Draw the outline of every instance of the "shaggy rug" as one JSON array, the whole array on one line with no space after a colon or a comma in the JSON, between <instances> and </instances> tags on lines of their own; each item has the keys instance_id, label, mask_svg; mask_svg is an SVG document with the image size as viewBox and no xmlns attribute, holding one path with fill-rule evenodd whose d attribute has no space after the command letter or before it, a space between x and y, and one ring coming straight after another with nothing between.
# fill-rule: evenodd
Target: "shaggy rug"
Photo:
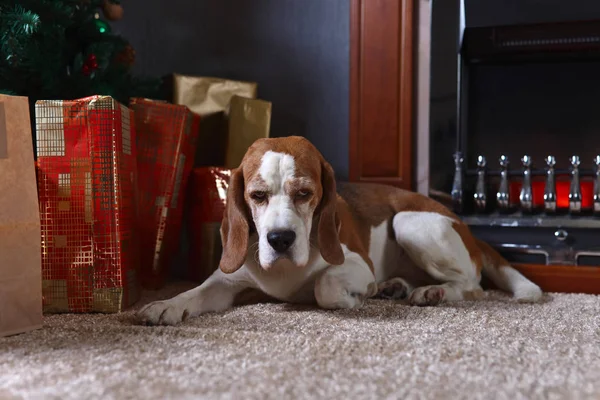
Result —
<instances>
[{"instance_id":1,"label":"shaggy rug","mask_svg":"<svg viewBox=\"0 0 600 400\"><path fill-rule=\"evenodd\" d=\"M48 315L42 330L0 339L0 399L284 399L307 398L340 399L573 399L600 398L600 297L574 294L548 294L542 303L531 305L517 304L501 293L489 292L484 300L421 308L380 300L370 300L363 309L333 312L281 304L264 304L243 306L223 313L201 316L174 327L149 327L136 324L132 318L132 311L116 315ZM159 292L147 292L137 308L151 300L165 298L190 287L186 284L174 284Z\"/></svg>"}]
</instances>

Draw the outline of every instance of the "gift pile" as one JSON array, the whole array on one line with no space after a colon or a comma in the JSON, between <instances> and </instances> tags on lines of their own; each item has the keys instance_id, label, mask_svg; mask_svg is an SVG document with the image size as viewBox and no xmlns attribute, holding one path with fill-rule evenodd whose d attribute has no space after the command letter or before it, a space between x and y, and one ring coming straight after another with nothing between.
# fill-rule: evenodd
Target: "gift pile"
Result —
<instances>
[{"instance_id":1,"label":"gift pile","mask_svg":"<svg viewBox=\"0 0 600 400\"><path fill-rule=\"evenodd\" d=\"M41 228L42 302L44 312L119 312L138 300L141 288L156 289L163 286L177 263L183 258L186 265L186 277L201 282L217 269L221 251L220 226L231 168L237 167L249 146L257 139L269 136L272 103L257 99L257 84L223 79L173 75L173 102L134 98L128 107L107 96L95 96L69 101L46 100L37 102L35 108L37 156L36 168ZM181 257L181 244L186 238L190 249Z\"/></svg>"}]
</instances>

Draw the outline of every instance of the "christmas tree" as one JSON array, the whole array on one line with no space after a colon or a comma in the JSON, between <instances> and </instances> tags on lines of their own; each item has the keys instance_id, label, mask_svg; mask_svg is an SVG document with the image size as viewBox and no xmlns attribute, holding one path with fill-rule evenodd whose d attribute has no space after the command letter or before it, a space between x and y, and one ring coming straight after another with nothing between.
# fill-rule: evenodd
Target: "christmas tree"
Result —
<instances>
[{"instance_id":1,"label":"christmas tree","mask_svg":"<svg viewBox=\"0 0 600 400\"><path fill-rule=\"evenodd\" d=\"M119 0L0 0L0 93L28 96L32 103L41 99L73 99L94 95L109 95L126 105L131 97L158 97L160 83L159 79L142 79L133 75L131 71L135 56L134 50L125 39L112 33L108 20L119 20L124 12Z\"/></svg>"}]
</instances>

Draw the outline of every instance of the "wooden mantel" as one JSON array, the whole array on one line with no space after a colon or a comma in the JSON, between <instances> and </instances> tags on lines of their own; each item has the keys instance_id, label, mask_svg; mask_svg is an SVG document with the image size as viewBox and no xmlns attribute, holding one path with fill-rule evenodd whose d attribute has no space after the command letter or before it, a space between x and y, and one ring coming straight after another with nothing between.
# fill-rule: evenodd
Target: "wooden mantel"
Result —
<instances>
[{"instance_id":1,"label":"wooden mantel","mask_svg":"<svg viewBox=\"0 0 600 400\"><path fill-rule=\"evenodd\" d=\"M350 135L349 139L350 155L349 173L351 181L375 182L389 184L407 189L413 189L412 168L413 126L413 0L351 0L350 65Z\"/></svg>"}]
</instances>

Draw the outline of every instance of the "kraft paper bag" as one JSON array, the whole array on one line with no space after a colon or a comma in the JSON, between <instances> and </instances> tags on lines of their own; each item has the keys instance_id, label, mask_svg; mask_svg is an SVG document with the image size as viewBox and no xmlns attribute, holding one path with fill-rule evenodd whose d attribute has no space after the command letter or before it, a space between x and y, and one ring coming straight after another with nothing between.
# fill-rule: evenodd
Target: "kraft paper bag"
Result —
<instances>
[{"instance_id":1,"label":"kraft paper bag","mask_svg":"<svg viewBox=\"0 0 600 400\"><path fill-rule=\"evenodd\" d=\"M195 157L194 167L211 166L221 166L225 164L229 115L230 111L230 103L233 96L238 96L248 98L257 98L257 84L253 82L238 81L212 77L193 76L174 74L172 84L173 103L186 106L193 112L201 116L197 149Z\"/></svg>"},{"instance_id":2,"label":"kraft paper bag","mask_svg":"<svg viewBox=\"0 0 600 400\"><path fill-rule=\"evenodd\" d=\"M202 116L223 112L227 115L229 111L230 100L235 95L248 98L256 98L257 94L257 83L251 82L237 81L212 77L203 77L173 74L173 103L187 106L193 112Z\"/></svg>"},{"instance_id":3,"label":"kraft paper bag","mask_svg":"<svg viewBox=\"0 0 600 400\"><path fill-rule=\"evenodd\" d=\"M228 138L225 167L231 169L238 168L245 154L248 149L257 139L269 137L271 117L272 103L262 100L245 98L238 96L232 96L230 107Z\"/></svg>"},{"instance_id":4,"label":"kraft paper bag","mask_svg":"<svg viewBox=\"0 0 600 400\"><path fill-rule=\"evenodd\" d=\"M0 95L0 337L25 332L42 327L41 236L39 210L28 99L23 97Z\"/></svg>"}]
</instances>

